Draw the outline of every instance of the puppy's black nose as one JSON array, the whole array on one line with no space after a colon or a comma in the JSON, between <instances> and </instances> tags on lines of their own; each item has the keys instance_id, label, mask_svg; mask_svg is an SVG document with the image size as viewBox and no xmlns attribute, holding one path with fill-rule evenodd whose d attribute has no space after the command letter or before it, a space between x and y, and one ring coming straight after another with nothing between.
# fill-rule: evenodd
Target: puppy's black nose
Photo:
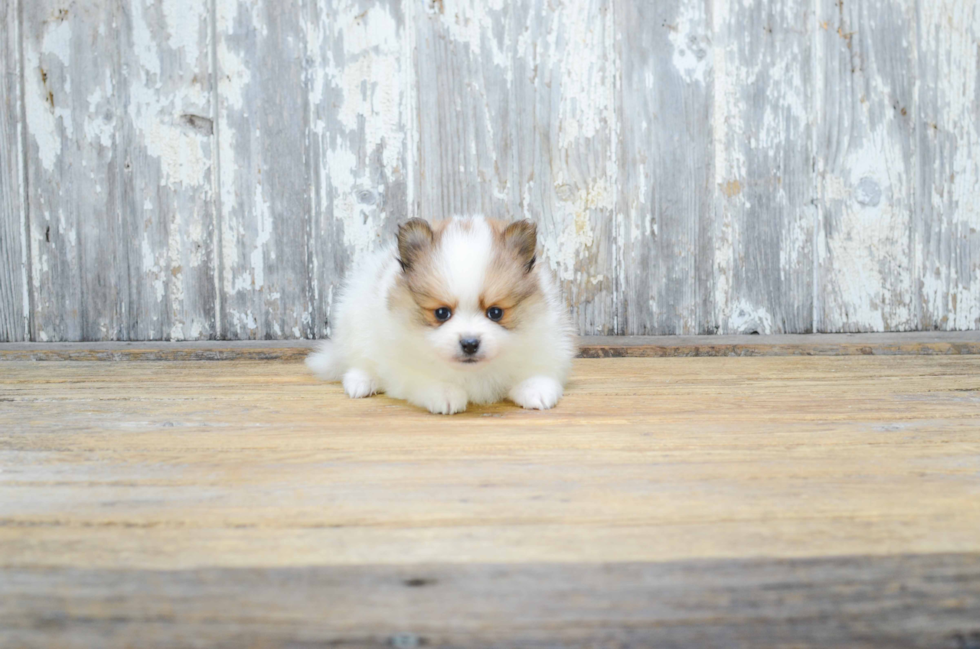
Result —
<instances>
[{"instance_id":1,"label":"puppy's black nose","mask_svg":"<svg viewBox=\"0 0 980 649\"><path fill-rule=\"evenodd\" d=\"M480 345L480 340L477 338L464 338L460 340L460 345L462 349L467 355L471 355L476 354L478 350Z\"/></svg>"}]
</instances>

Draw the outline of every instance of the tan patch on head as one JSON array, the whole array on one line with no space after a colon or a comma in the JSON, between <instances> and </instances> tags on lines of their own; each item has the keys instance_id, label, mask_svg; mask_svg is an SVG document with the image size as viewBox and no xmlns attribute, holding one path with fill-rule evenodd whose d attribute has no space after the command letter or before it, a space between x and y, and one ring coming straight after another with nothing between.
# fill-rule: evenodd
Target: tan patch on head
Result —
<instances>
[{"instance_id":1,"label":"tan patch on head","mask_svg":"<svg viewBox=\"0 0 980 649\"><path fill-rule=\"evenodd\" d=\"M498 323L508 329L517 327L529 308L538 303L542 297L541 289L534 269L536 238L536 227L528 221L518 221L509 223L488 219L494 238L494 253L486 274L485 283L480 305L484 312L495 305L503 310L503 316Z\"/></svg>"},{"instance_id":2,"label":"tan patch on head","mask_svg":"<svg viewBox=\"0 0 980 649\"><path fill-rule=\"evenodd\" d=\"M421 219L412 219L399 227L398 240L399 261L403 269L388 297L389 310L397 310L411 313L419 324L436 327L444 323L436 318L434 312L441 307L447 307L455 312L457 302L449 296L447 287L434 268L434 256L449 221L427 222Z\"/></svg>"}]
</instances>

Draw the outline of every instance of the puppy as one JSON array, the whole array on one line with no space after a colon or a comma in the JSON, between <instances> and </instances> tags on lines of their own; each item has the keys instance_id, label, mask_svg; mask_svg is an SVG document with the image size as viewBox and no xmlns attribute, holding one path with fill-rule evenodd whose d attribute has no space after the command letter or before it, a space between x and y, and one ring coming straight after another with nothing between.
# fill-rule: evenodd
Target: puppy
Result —
<instances>
[{"instance_id":1,"label":"puppy","mask_svg":"<svg viewBox=\"0 0 980 649\"><path fill-rule=\"evenodd\" d=\"M527 409L550 409L559 401L576 349L574 333L564 306L547 270L536 264L536 227L526 220L509 223L474 216L433 223L414 218L399 227L396 245L374 254L349 277L336 306L334 335L306 359L307 366L323 380L341 380L347 396L358 399L382 392L442 415L463 412L469 403L489 404L506 398Z\"/></svg>"}]
</instances>

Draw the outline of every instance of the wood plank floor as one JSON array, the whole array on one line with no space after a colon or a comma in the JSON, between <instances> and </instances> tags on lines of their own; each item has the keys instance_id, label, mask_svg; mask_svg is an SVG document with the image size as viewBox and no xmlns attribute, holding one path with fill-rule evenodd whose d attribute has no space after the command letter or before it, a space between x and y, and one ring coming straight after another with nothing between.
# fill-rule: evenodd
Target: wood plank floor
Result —
<instances>
[{"instance_id":1,"label":"wood plank floor","mask_svg":"<svg viewBox=\"0 0 980 649\"><path fill-rule=\"evenodd\" d=\"M980 356L813 357L580 359L563 402L552 412L526 412L507 404L476 408L455 417L437 417L385 397L351 402L336 385L315 382L297 362L7 362L0 364L0 647L348 646L505 647L980 647Z\"/></svg>"}]
</instances>

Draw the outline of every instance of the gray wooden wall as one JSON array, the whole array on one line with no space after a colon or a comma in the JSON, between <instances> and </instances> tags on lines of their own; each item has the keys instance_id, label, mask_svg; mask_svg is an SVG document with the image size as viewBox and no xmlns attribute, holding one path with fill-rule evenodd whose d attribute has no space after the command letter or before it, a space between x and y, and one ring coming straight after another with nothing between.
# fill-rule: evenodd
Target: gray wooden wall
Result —
<instances>
[{"instance_id":1,"label":"gray wooden wall","mask_svg":"<svg viewBox=\"0 0 980 649\"><path fill-rule=\"evenodd\" d=\"M768 333L980 328L980 8L975 0L75 0L0 0L0 340L100 340L319 337L328 332L331 301L351 259L389 238L403 219L475 212L532 218L539 224L546 256L584 333Z\"/></svg>"}]
</instances>

